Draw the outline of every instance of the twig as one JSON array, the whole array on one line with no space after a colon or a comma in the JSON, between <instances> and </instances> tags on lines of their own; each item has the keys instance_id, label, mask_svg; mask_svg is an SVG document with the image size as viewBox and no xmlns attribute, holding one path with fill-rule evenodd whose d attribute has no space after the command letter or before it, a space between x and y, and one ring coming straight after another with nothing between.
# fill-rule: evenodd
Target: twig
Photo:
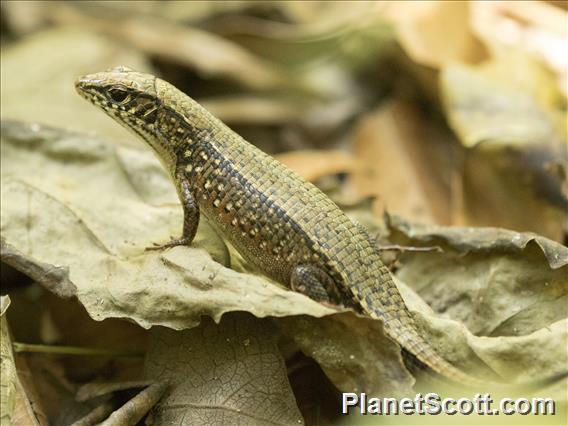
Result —
<instances>
[{"instance_id":1,"label":"twig","mask_svg":"<svg viewBox=\"0 0 568 426\"><path fill-rule=\"evenodd\" d=\"M140 357L144 355L144 353L140 351L130 351L106 349L87 347L61 346L33 344L14 342L13 347L14 352L21 353L25 352L38 353L42 353L60 355L85 356L98 356L121 357Z\"/></svg>"},{"instance_id":2,"label":"twig","mask_svg":"<svg viewBox=\"0 0 568 426\"><path fill-rule=\"evenodd\" d=\"M443 250L440 246L436 246L416 247L412 246L390 245L377 246L380 251L397 251L404 252L408 251L417 252L429 252L433 251L438 252L443 252Z\"/></svg>"}]
</instances>

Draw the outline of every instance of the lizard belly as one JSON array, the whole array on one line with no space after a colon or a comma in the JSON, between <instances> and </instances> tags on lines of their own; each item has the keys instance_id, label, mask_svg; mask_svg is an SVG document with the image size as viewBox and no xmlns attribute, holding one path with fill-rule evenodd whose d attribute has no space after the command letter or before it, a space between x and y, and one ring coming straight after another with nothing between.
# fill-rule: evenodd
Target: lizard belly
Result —
<instances>
[{"instance_id":1,"label":"lizard belly","mask_svg":"<svg viewBox=\"0 0 568 426\"><path fill-rule=\"evenodd\" d=\"M311 261L315 256L304 238L298 231L294 222L282 212L278 205L266 202L267 198L258 190L244 186L230 185L230 181L235 178L230 171L225 170L220 173L211 173L207 175L193 175L190 182L200 210L212 226L232 244L246 260L268 276L288 286L293 268L298 264Z\"/></svg>"}]
</instances>

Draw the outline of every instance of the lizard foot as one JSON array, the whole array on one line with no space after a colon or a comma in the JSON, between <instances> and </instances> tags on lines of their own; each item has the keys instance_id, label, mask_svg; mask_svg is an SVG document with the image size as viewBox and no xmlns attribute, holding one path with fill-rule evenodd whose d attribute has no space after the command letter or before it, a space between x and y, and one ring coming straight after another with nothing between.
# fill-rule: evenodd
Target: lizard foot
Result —
<instances>
[{"instance_id":1,"label":"lizard foot","mask_svg":"<svg viewBox=\"0 0 568 426\"><path fill-rule=\"evenodd\" d=\"M293 274L293 278L291 281L291 289L306 296L311 298L326 307L335 310L343 308L344 306L336 303L329 298L326 291L323 287L320 282L311 281L310 278L305 276L303 281L298 279L298 275L303 275L306 271L303 269L297 269Z\"/></svg>"},{"instance_id":2,"label":"lizard foot","mask_svg":"<svg viewBox=\"0 0 568 426\"><path fill-rule=\"evenodd\" d=\"M191 241L190 238L182 237L183 238L174 239L166 243L162 244L153 243L153 246L145 248L145 251L162 250L179 246L183 245L186 246L190 245Z\"/></svg>"}]
</instances>

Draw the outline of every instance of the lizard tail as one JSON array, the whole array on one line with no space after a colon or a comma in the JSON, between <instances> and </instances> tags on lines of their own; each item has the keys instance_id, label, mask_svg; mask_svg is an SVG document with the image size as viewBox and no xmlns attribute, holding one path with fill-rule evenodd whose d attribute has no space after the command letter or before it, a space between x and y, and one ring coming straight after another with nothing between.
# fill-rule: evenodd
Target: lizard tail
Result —
<instances>
[{"instance_id":1,"label":"lizard tail","mask_svg":"<svg viewBox=\"0 0 568 426\"><path fill-rule=\"evenodd\" d=\"M391 327L385 324L385 330L389 336L401 344L404 352L412 355L414 363L420 365L427 367L437 374L459 386L469 388L482 393L490 390L497 391L535 391L568 377L568 371L566 371L543 378L532 381L519 383L506 383L493 381L479 378L471 375L459 369L444 359L417 333L415 328L411 329L404 327L401 332L400 328L396 331L391 330Z\"/></svg>"},{"instance_id":2,"label":"lizard tail","mask_svg":"<svg viewBox=\"0 0 568 426\"><path fill-rule=\"evenodd\" d=\"M353 292L354 298L358 301L364 313L373 318L382 320L386 334L401 346L406 353L412 355L416 361L446 379L460 386L475 389L479 391L498 390L507 390L511 391L521 388L525 390L534 390L551 384L568 376L568 371L539 380L524 383L508 384L475 377L459 369L440 356L418 333L413 316L407 308L390 274L386 268L381 269L381 286L372 285L360 286Z\"/></svg>"},{"instance_id":3,"label":"lizard tail","mask_svg":"<svg viewBox=\"0 0 568 426\"><path fill-rule=\"evenodd\" d=\"M490 387L502 387L504 384L481 379L473 376L459 369L444 359L416 332L414 326L412 329L407 326L402 329L392 330L389 323L385 322L385 330L388 336L399 343L403 349L403 353L411 355L409 361L419 367L425 366L438 375L456 384L470 388L479 388L479 392Z\"/></svg>"},{"instance_id":4,"label":"lizard tail","mask_svg":"<svg viewBox=\"0 0 568 426\"><path fill-rule=\"evenodd\" d=\"M460 386L474 389L478 392L486 392L490 390L501 391L535 391L555 383L567 377L568 377L568 371L561 372L544 378L526 382L516 383L505 383L481 379L468 374L454 366L437 354L430 345L425 342L419 337L414 337L411 342L403 343L403 358L418 367L428 367L437 374L454 383ZM411 355L409 358L404 355Z\"/></svg>"},{"instance_id":5,"label":"lizard tail","mask_svg":"<svg viewBox=\"0 0 568 426\"><path fill-rule=\"evenodd\" d=\"M504 384L481 379L471 375L459 369L444 359L429 345L420 337L415 336L402 343L403 349L411 354L419 364L422 364L452 383L470 388L475 388L479 391L488 391L487 387L496 388L501 388Z\"/></svg>"}]
</instances>

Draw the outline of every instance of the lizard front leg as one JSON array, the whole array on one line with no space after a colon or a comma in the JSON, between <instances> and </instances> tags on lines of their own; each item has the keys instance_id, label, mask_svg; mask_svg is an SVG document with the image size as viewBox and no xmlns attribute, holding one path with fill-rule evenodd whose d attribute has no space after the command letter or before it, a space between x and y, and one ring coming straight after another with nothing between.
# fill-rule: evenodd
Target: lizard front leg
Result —
<instances>
[{"instance_id":1,"label":"lizard front leg","mask_svg":"<svg viewBox=\"0 0 568 426\"><path fill-rule=\"evenodd\" d=\"M194 238L198 227L200 215L199 208L194 198L188 179L181 173L176 174L177 190L179 198L182 204L184 217L182 235L180 238L174 239L164 244L156 244L152 247L148 247L147 250L157 250L175 247L181 245L190 245Z\"/></svg>"},{"instance_id":2,"label":"lizard front leg","mask_svg":"<svg viewBox=\"0 0 568 426\"><path fill-rule=\"evenodd\" d=\"M333 280L327 273L317 266L309 265L298 265L293 269L290 280L291 289L295 291L303 294L318 302L322 303L326 305L337 306L338 304L332 296L330 290L334 288L335 284Z\"/></svg>"}]
</instances>

